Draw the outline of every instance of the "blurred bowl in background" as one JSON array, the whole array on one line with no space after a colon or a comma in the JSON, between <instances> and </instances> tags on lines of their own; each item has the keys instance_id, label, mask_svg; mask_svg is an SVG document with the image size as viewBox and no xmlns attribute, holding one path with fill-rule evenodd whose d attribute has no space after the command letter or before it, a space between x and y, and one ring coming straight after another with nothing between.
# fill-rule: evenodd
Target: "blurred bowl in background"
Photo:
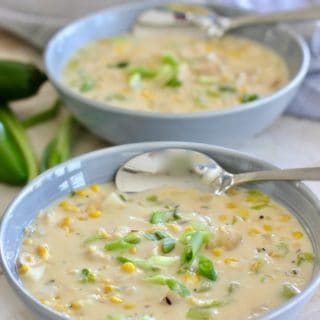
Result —
<instances>
[{"instance_id":1,"label":"blurred bowl in background","mask_svg":"<svg viewBox=\"0 0 320 320\"><path fill-rule=\"evenodd\" d=\"M286 28L278 26L258 26L239 29L235 34L249 38L264 44L277 52L286 61L289 72L289 82L273 94L249 103L224 110L174 114L170 113L148 112L128 110L104 104L85 98L68 87L61 78L61 73L68 59L81 47L97 39L120 34L128 31L140 13L146 9L164 2L159 0L150 2L142 1L133 1L129 4L110 8L79 20L64 28L50 41L45 54L45 62L49 77L61 96L77 119L98 136L110 142L117 144L146 141L162 141L160 140L202 142L223 145L245 140L266 128L279 116L294 97L307 72L310 58L309 50L303 39ZM223 15L230 16L245 12L231 7L213 6L212 8Z\"/></svg>"}]
</instances>

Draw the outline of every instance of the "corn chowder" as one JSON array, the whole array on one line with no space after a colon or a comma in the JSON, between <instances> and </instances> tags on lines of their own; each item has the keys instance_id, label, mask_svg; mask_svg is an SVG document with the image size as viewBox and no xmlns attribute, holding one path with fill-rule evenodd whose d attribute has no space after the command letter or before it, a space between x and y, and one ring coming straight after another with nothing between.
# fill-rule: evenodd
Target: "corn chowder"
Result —
<instances>
[{"instance_id":1,"label":"corn chowder","mask_svg":"<svg viewBox=\"0 0 320 320\"><path fill-rule=\"evenodd\" d=\"M125 35L120 37L98 40L79 50L68 62L63 73L64 80L70 87L86 97L103 103L133 110L164 112L190 112L208 110L222 109L253 101L276 91L288 81L288 73L284 60L270 49L258 43L244 38L229 36L219 39L200 39L186 33L173 33L172 35L142 36Z\"/></svg>"},{"instance_id":2,"label":"corn chowder","mask_svg":"<svg viewBox=\"0 0 320 320\"><path fill-rule=\"evenodd\" d=\"M75 319L88 320L106 320L223 319L254 319L283 303L297 294L306 286L312 274L314 258L310 241L294 216L259 190L238 189L229 191L227 195L219 196L193 189L167 187L136 194L119 194L113 184L103 185L93 185L85 189L77 191L61 201L44 210L26 231L17 264L24 286L44 304Z\"/></svg>"}]
</instances>

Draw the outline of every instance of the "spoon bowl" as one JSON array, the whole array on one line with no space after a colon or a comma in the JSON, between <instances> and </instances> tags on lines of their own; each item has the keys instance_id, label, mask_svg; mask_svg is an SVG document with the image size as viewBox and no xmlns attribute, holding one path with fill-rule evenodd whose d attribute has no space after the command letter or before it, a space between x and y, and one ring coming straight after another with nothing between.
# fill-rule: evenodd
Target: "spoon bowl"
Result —
<instances>
[{"instance_id":1,"label":"spoon bowl","mask_svg":"<svg viewBox=\"0 0 320 320\"><path fill-rule=\"evenodd\" d=\"M115 179L116 186L122 192L139 192L144 191L162 186L170 186L175 185L193 187L212 192L219 196L235 185L251 182L274 180L320 180L320 167L310 168L301 168L281 170L280 169L233 174L227 171L219 165L216 161L205 154L194 150L184 149L169 148L149 152L138 155L128 161L118 169Z\"/></svg>"}]
</instances>

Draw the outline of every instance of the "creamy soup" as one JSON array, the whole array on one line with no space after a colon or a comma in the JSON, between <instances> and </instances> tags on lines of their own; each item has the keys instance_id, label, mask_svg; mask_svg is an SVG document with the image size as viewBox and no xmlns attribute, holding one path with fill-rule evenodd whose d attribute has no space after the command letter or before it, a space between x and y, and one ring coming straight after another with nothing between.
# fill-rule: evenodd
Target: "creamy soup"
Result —
<instances>
[{"instance_id":1,"label":"creamy soup","mask_svg":"<svg viewBox=\"0 0 320 320\"><path fill-rule=\"evenodd\" d=\"M44 304L75 319L88 320L109 320L222 319L254 319L283 303L297 294L305 287L311 276L313 268L313 251L309 238L294 216L259 190L232 190L222 197L193 189L167 187L136 194L119 194L113 184L103 185L94 185L74 193L43 211L26 231L17 264L24 286Z\"/></svg>"},{"instance_id":2,"label":"creamy soup","mask_svg":"<svg viewBox=\"0 0 320 320\"><path fill-rule=\"evenodd\" d=\"M125 35L120 37L98 40L79 50L68 62L63 73L64 81L72 88L86 97L107 104L134 110L165 112L188 112L221 109L253 101L276 91L288 81L288 73L284 60L270 49L258 43L244 38L229 36L219 39L213 39L209 40L197 38L187 33L171 34L173 35L141 36Z\"/></svg>"}]
</instances>

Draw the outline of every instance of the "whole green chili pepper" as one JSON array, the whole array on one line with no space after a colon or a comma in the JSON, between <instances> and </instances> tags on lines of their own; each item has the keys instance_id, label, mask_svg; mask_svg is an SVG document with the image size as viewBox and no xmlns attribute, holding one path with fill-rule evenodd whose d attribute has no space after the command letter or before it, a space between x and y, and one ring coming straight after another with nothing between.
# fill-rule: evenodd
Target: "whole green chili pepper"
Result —
<instances>
[{"instance_id":1,"label":"whole green chili pepper","mask_svg":"<svg viewBox=\"0 0 320 320\"><path fill-rule=\"evenodd\" d=\"M25 131L22 125L7 105L3 104L0 108L0 181L15 185L19 185L31 180L38 174L37 162L30 143Z\"/></svg>"},{"instance_id":2,"label":"whole green chili pepper","mask_svg":"<svg viewBox=\"0 0 320 320\"><path fill-rule=\"evenodd\" d=\"M41 169L44 170L48 169L70 158L71 148L73 125L75 122L75 120L72 116L68 116L64 121L59 128L56 136L50 141L45 150L42 160L41 165Z\"/></svg>"},{"instance_id":3,"label":"whole green chili pepper","mask_svg":"<svg viewBox=\"0 0 320 320\"><path fill-rule=\"evenodd\" d=\"M42 84L47 80L47 76L34 65L32 64L8 60L0 60L0 101L9 101L16 100L29 97L35 94L39 89Z\"/></svg>"},{"instance_id":4,"label":"whole green chili pepper","mask_svg":"<svg viewBox=\"0 0 320 320\"><path fill-rule=\"evenodd\" d=\"M61 108L61 104L62 104L60 99L57 99L52 106L47 109L36 114L22 121L22 125L27 129L34 126L44 122L48 121L57 116Z\"/></svg>"}]
</instances>

